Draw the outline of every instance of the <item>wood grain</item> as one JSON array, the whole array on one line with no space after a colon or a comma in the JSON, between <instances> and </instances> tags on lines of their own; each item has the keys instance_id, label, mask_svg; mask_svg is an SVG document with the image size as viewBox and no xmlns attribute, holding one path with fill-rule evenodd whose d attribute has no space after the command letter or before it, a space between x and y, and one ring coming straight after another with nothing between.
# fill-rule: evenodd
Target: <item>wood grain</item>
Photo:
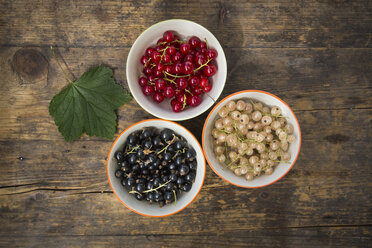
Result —
<instances>
[{"instance_id":1,"label":"wood grain","mask_svg":"<svg viewBox=\"0 0 372 248\"><path fill-rule=\"evenodd\" d=\"M2 0L0 4L0 241L0 247L190 247L368 247L372 240L372 169L371 165L372 135L372 56L371 37L372 1L268 1L175 1L157 0L135 1L46 1ZM149 218L137 215L126 208L117 200L108 184L106 173L106 157L113 141L84 136L72 143L64 142L48 112L49 100L68 84L50 51L50 45L55 46L63 67L75 79L89 68L101 64L111 67L117 82L127 89L125 70L129 49L139 34L154 23L171 18L182 18L196 21L214 33L224 48L228 64L228 74L226 86L220 98L240 90L251 89L265 90L280 97L290 105L299 120L302 132L302 144L300 156L294 167L283 179L265 188L243 189L230 185L208 169L201 193L189 207L177 214L166 218ZM116 135L135 122L152 117L134 101L118 109L118 126ZM197 117L180 123L201 139L201 127L209 111Z\"/></svg>"},{"instance_id":2,"label":"wood grain","mask_svg":"<svg viewBox=\"0 0 372 248\"><path fill-rule=\"evenodd\" d=\"M369 0L355 1L293 1L289 0L275 1L199 1L195 0L185 1L152 0L140 1L133 0L127 1L35 1L31 4L27 4L22 0L6 0L1 2L0 11L0 44L21 46L30 45L49 45L81 47L92 46L96 47L121 46L130 47L138 35L148 27L160 21L174 18L191 20L201 24L210 30L225 47L352 47L356 48L371 47L372 43L370 39L372 34L371 22L372 4Z\"/></svg>"}]
</instances>

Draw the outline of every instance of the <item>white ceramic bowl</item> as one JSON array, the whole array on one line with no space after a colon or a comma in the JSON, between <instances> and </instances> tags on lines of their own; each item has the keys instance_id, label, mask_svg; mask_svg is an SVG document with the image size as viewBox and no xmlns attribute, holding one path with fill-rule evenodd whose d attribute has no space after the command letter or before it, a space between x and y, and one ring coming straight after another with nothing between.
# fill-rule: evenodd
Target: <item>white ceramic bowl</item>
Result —
<instances>
[{"instance_id":1,"label":"white ceramic bowl","mask_svg":"<svg viewBox=\"0 0 372 248\"><path fill-rule=\"evenodd\" d=\"M227 74L227 65L224 52L220 44L213 34L201 25L187 20L173 19L158 23L150 27L141 34L134 43L128 55L126 67L126 72L128 85L133 96L141 107L151 114L160 118L165 119L179 121L193 118L201 114L211 107L219 97L224 87ZM166 30L176 31L182 39L188 38L195 35L201 39L201 40L206 39L208 43L209 47L216 49L218 53L218 57L216 58L217 72L210 80L213 86L212 90L207 94L209 95L204 94L201 100L201 104L196 107L187 107L184 111L177 113L173 112L169 100L165 100L160 104L154 102L152 98L144 95L141 88L138 83L138 79L142 74L143 65L140 63L140 59L144 54L147 48L156 44L157 40L161 38Z\"/></svg>"},{"instance_id":2,"label":"white ceramic bowl","mask_svg":"<svg viewBox=\"0 0 372 248\"><path fill-rule=\"evenodd\" d=\"M196 197L201 189L204 181L206 168L205 159L201 147L199 143L192 133L182 126L176 123L170 121L157 119L149 119L136 123L129 127L120 134L111 147L107 162L107 174L110 185L114 193L121 203L131 210L139 214L152 217L162 217L177 213L187 207ZM141 201L136 200L134 196L128 193L128 192L122 185L120 179L115 177L115 172L118 168L117 163L113 157L115 152L123 149L126 140L129 134L135 131L143 128L144 127L155 127L159 129L169 128L179 135L183 136L191 147L196 151L197 167L195 182L193 183L192 188L189 192L182 192L176 204L170 204L160 208L158 204L148 204L145 200Z\"/></svg>"},{"instance_id":3,"label":"white ceramic bowl","mask_svg":"<svg viewBox=\"0 0 372 248\"><path fill-rule=\"evenodd\" d=\"M276 96L264 91L250 90L240 91L228 96L219 102L212 110L209 114L204 124L202 138L203 150L209 165L218 176L232 184L242 187L250 188L263 187L271 184L277 181L285 175L293 166L300 152L301 140L301 133L299 124L297 119L290 107L282 100ZM289 145L289 151L291 155L290 164L286 163L281 163L276 167L271 175L263 175L256 177L251 181L247 181L244 176L236 176L233 172L226 168L224 169L226 165L218 162L213 150L213 139L211 132L214 127L214 123L218 116L218 112L229 100L238 100L241 99L253 99L261 102L265 105L271 106L278 106L282 109L282 114L287 117L287 122L292 124L295 128L293 133L296 137L296 141Z\"/></svg>"}]
</instances>

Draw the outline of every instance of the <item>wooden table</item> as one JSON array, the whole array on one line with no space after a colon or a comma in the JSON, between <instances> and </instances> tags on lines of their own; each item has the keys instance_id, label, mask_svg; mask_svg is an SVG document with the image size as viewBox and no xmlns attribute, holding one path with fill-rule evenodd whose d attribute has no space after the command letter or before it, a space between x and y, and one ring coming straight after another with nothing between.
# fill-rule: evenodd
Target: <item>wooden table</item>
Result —
<instances>
[{"instance_id":1,"label":"wooden table","mask_svg":"<svg viewBox=\"0 0 372 248\"><path fill-rule=\"evenodd\" d=\"M0 246L5 247L239 247L313 247L324 246L347 247L366 247L372 244L372 166L371 161L372 145L372 1L295 1L291 0L273 1L168 1L158 0L136 1L48 1L0 0ZM168 218L148 218L131 212L117 200L108 184L105 163L112 141L84 136L74 142L66 143L48 113L49 102L67 83L50 50L50 45L54 45L76 79L91 66L105 64L114 69L116 81L127 88L125 71L127 55L132 44L141 32L154 23L170 18L182 18L196 21L210 30L224 47L228 63L227 83L221 97L246 89L260 89L278 95L292 107L299 120L303 135L301 153L294 167L283 179L268 187L253 189L238 188L223 181L208 168L205 183L196 201L183 211ZM131 124L152 117L133 100L118 110L118 134ZM206 113L196 118L182 123L199 138Z\"/></svg>"}]
</instances>

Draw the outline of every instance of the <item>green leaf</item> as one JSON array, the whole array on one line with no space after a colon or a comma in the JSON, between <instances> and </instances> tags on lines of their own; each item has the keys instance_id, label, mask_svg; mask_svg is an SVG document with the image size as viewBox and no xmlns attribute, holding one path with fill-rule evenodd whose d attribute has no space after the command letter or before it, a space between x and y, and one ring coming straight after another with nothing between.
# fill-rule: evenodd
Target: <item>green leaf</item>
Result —
<instances>
[{"instance_id":1,"label":"green leaf","mask_svg":"<svg viewBox=\"0 0 372 248\"><path fill-rule=\"evenodd\" d=\"M76 139L84 132L91 136L95 136L113 139L116 128L116 115L114 110L131 100L130 94L121 86L115 83L112 70L108 67L98 66L87 71L77 80L61 91L61 92L54 96L49 105L49 114L53 117L58 129L66 141L71 141Z\"/></svg>"}]
</instances>

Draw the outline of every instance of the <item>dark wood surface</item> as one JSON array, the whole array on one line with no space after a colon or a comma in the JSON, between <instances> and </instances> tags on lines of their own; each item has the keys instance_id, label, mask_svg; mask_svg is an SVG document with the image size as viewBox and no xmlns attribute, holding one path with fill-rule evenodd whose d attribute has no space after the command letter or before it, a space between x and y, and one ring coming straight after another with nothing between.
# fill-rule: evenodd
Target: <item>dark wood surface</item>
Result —
<instances>
[{"instance_id":1,"label":"dark wood surface","mask_svg":"<svg viewBox=\"0 0 372 248\"><path fill-rule=\"evenodd\" d=\"M241 1L166 1L158 0L136 1L50 1L0 0L0 247L251 247L369 247L372 242L372 157L372 1ZM259 89L278 95L290 105L299 119L303 138L300 156L294 167L283 179L267 187L255 189L243 189L227 184L208 168L205 183L194 203L176 215L164 218L151 218L138 215L125 208L115 197L107 181L105 163L112 141L85 136L72 143L65 143L48 112L48 104L52 97L67 84L62 73L51 54L49 46L54 45L75 78L94 65L105 64L114 69L116 81L126 88L125 63L131 45L142 31L154 23L171 18L183 18L198 22L214 33L224 48L228 64L227 83L221 97L246 89ZM152 117L133 100L117 111L119 116L117 134L135 122ZM194 119L180 122L199 138L206 113Z\"/></svg>"}]
</instances>

